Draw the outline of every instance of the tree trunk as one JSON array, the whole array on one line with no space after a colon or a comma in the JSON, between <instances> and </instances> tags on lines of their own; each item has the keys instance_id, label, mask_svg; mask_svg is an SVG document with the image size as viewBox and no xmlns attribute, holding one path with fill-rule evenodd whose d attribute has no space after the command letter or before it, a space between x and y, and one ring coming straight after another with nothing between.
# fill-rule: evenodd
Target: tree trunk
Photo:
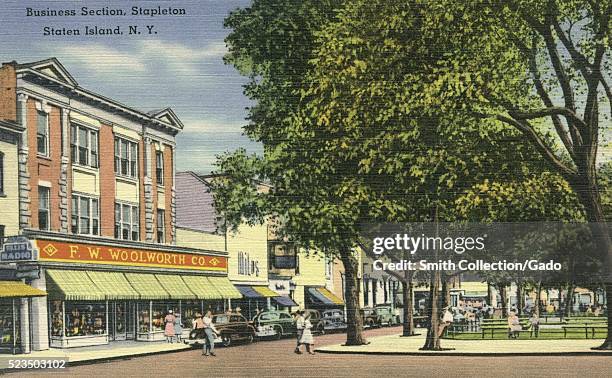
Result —
<instances>
[{"instance_id":1,"label":"tree trunk","mask_svg":"<svg viewBox=\"0 0 612 378\"><path fill-rule=\"evenodd\" d=\"M415 332L414 331L414 320L413 315L414 311L412 303L412 289L411 274L406 271L405 278L402 282L403 296L403 327L402 336L413 336Z\"/></svg>"},{"instance_id":2,"label":"tree trunk","mask_svg":"<svg viewBox=\"0 0 612 378\"><path fill-rule=\"evenodd\" d=\"M575 282L570 282L572 283L568 283L567 290L564 307L564 316L567 317L571 316L571 312L573 305L573 301L575 286Z\"/></svg>"},{"instance_id":3,"label":"tree trunk","mask_svg":"<svg viewBox=\"0 0 612 378\"><path fill-rule=\"evenodd\" d=\"M538 318L540 317L541 313L540 314L541 300L541 288L542 282L538 280L538 284L536 289L537 291L536 296L535 313Z\"/></svg>"},{"instance_id":4,"label":"tree trunk","mask_svg":"<svg viewBox=\"0 0 612 378\"><path fill-rule=\"evenodd\" d=\"M507 298L505 285L500 284L499 287L500 296L501 304L501 309L502 317L505 318L508 316L507 305Z\"/></svg>"},{"instance_id":5,"label":"tree trunk","mask_svg":"<svg viewBox=\"0 0 612 378\"><path fill-rule=\"evenodd\" d=\"M487 304L492 307L494 307L494 303L496 300L494 302L493 298L492 288L491 283L487 281L487 294L488 302ZM496 303L495 304L496 306Z\"/></svg>"},{"instance_id":6,"label":"tree trunk","mask_svg":"<svg viewBox=\"0 0 612 378\"><path fill-rule=\"evenodd\" d=\"M516 284L516 290L517 302L516 306L517 306L516 313L519 317L522 313L522 301L521 299L523 295L522 285L521 281L517 281Z\"/></svg>"},{"instance_id":7,"label":"tree trunk","mask_svg":"<svg viewBox=\"0 0 612 378\"><path fill-rule=\"evenodd\" d=\"M429 298L430 302L427 314L430 320L425 343L421 350L440 350L440 337L438 336L438 332L440 321L439 307L440 271L436 270L432 275L430 286L430 293Z\"/></svg>"},{"instance_id":8,"label":"tree trunk","mask_svg":"<svg viewBox=\"0 0 612 378\"><path fill-rule=\"evenodd\" d=\"M346 345L362 345L367 343L363 335L363 320L359 312L359 292L358 267L358 261L354 256L351 248L346 248L340 252L345 272L345 293L347 328L347 338Z\"/></svg>"}]
</instances>

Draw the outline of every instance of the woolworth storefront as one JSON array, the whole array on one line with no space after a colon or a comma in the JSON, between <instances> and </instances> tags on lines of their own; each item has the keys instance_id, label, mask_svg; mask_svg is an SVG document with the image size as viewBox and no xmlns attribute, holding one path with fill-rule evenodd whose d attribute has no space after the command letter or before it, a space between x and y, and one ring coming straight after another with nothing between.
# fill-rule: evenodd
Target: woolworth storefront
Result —
<instances>
[{"instance_id":1,"label":"woolworth storefront","mask_svg":"<svg viewBox=\"0 0 612 378\"><path fill-rule=\"evenodd\" d=\"M35 252L30 260L13 261L28 285L48 295L32 298L28 316L22 318L30 324L24 329L30 335L32 350L43 350L49 347L64 348L99 345L121 340L153 341L164 339L164 318L170 310L180 315L185 332L189 330L196 315L210 309L214 312L226 311L232 298L241 298L241 294L227 278L227 253L140 242L117 241L112 239L79 236L74 238L65 235L39 231L25 234Z\"/></svg>"}]
</instances>

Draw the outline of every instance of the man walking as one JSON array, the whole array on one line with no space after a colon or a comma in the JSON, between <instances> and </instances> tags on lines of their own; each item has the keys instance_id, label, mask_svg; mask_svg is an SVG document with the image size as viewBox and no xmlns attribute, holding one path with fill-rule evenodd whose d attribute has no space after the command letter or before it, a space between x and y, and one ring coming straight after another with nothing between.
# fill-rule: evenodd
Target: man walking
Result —
<instances>
[{"instance_id":1,"label":"man walking","mask_svg":"<svg viewBox=\"0 0 612 378\"><path fill-rule=\"evenodd\" d=\"M304 312L303 310L299 310L298 309L296 318L297 340L297 344L294 352L297 354L302 354L301 350L300 349L301 343L301 339L304 331L305 323Z\"/></svg>"}]
</instances>

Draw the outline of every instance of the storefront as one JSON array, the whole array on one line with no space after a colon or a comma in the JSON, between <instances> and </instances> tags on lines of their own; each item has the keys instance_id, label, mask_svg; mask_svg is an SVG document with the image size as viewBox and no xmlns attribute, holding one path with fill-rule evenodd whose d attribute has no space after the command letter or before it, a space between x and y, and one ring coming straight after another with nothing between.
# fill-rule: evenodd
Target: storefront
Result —
<instances>
[{"instance_id":1,"label":"storefront","mask_svg":"<svg viewBox=\"0 0 612 378\"><path fill-rule=\"evenodd\" d=\"M29 262L30 269L36 269L38 278L30 281L30 285L39 289L49 297L47 301L38 303L34 311L48 314L46 319L33 320L30 325L36 335L47 335L49 347L64 348L99 345L122 340L153 341L164 339L164 317L172 310L181 321L186 337L196 316L210 309L214 312L224 312L228 307L228 300L243 297L227 278L227 256L225 252L195 250L165 245L156 245L134 242L118 245L116 240L71 240L64 235L56 237L46 236L33 236L29 239L39 253L36 262Z\"/></svg>"},{"instance_id":2,"label":"storefront","mask_svg":"<svg viewBox=\"0 0 612 378\"><path fill-rule=\"evenodd\" d=\"M236 285L236 287L242 295L243 299L236 301L237 300L232 301L232 304L241 306L241 312L249 319L253 319L256 314L264 310L273 309L279 310L288 309L298 305L290 298L279 294L265 286Z\"/></svg>"},{"instance_id":3,"label":"storefront","mask_svg":"<svg viewBox=\"0 0 612 378\"><path fill-rule=\"evenodd\" d=\"M22 337L23 317L28 315L28 311L30 306L30 298L35 297L43 297L47 294L42 291L35 289L19 281L0 281L0 353L9 353L13 354L22 353L29 351L29 335L26 333L25 337Z\"/></svg>"}]
</instances>

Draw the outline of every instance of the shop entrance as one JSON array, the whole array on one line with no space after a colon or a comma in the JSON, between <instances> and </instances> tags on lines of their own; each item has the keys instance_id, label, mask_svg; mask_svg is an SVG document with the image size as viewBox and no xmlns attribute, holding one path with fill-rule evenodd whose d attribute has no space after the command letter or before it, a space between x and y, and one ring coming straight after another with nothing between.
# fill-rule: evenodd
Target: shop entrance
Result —
<instances>
[{"instance_id":1,"label":"shop entrance","mask_svg":"<svg viewBox=\"0 0 612 378\"><path fill-rule=\"evenodd\" d=\"M135 303L131 302L121 301L119 302L109 302L110 324L109 328L110 332L110 340L114 341L129 340L135 340Z\"/></svg>"}]
</instances>

